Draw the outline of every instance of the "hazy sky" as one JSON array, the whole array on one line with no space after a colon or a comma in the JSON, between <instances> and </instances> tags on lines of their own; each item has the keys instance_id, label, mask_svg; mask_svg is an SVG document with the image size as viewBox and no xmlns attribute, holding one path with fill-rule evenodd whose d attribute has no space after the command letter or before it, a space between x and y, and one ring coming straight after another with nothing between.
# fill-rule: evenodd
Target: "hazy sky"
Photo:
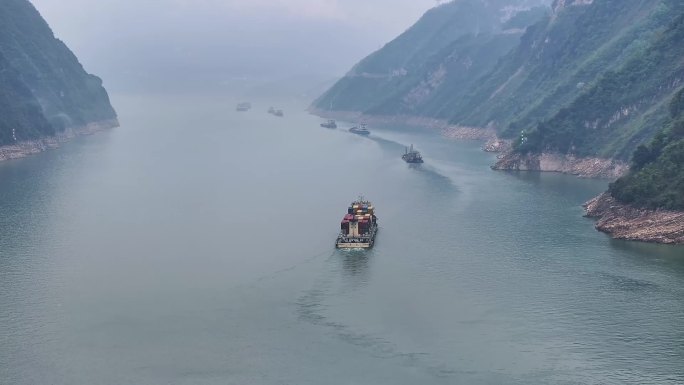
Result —
<instances>
[{"instance_id":1,"label":"hazy sky","mask_svg":"<svg viewBox=\"0 0 684 385\"><path fill-rule=\"evenodd\" d=\"M324 76L341 75L360 59L404 31L428 9L436 5L437 0L32 0L57 35L73 49L89 71L116 81L175 75L219 76L282 76L308 74Z\"/></svg>"}]
</instances>

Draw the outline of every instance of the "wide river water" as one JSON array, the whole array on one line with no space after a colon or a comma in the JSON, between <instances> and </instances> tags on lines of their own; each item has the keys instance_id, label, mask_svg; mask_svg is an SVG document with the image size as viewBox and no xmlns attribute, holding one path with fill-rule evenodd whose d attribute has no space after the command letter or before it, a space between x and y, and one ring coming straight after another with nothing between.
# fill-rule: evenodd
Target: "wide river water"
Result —
<instances>
[{"instance_id":1,"label":"wide river water","mask_svg":"<svg viewBox=\"0 0 684 385\"><path fill-rule=\"evenodd\" d=\"M121 384L336 384L684 384L684 248L615 241L594 230L592 221L582 217L582 203L606 189L607 182L553 174L493 172L488 168L495 156L480 151L478 142L448 142L432 132L372 127L369 139L342 130L319 128L321 120L304 112L304 102L254 100L253 111L236 113L234 97L136 95L114 95L122 127L73 141L60 149L24 159L0 163L0 384ZM376 204L381 226L375 249L368 252L335 252L333 244L348 203L361 193ZM416 168L401 161L403 146L413 143L423 152L427 163ZM265 113L270 104L286 109L284 119Z\"/></svg>"}]
</instances>

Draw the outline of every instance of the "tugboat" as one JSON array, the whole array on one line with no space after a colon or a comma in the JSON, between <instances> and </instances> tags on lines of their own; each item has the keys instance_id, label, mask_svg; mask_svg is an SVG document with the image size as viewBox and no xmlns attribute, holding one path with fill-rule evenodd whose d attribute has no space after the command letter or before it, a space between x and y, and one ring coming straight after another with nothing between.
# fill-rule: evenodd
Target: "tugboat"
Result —
<instances>
[{"instance_id":1,"label":"tugboat","mask_svg":"<svg viewBox=\"0 0 684 385\"><path fill-rule=\"evenodd\" d=\"M252 107L251 103L247 102L242 102L244 103L239 103L236 108L236 110L242 112L249 111Z\"/></svg>"},{"instance_id":2,"label":"tugboat","mask_svg":"<svg viewBox=\"0 0 684 385\"><path fill-rule=\"evenodd\" d=\"M367 201L363 197L359 197L356 201L352 202L348 210L341 223L341 231L336 241L336 248L341 249L368 249L373 247L376 235L378 231L378 221L375 213L375 209L371 202Z\"/></svg>"},{"instance_id":3,"label":"tugboat","mask_svg":"<svg viewBox=\"0 0 684 385\"><path fill-rule=\"evenodd\" d=\"M327 122L323 123L320 124L321 127L333 129L337 128L337 126L335 120L328 120Z\"/></svg>"},{"instance_id":4,"label":"tugboat","mask_svg":"<svg viewBox=\"0 0 684 385\"><path fill-rule=\"evenodd\" d=\"M402 158L405 162L413 164L417 164L424 163L423 159L420 153L416 149L415 151L412 144L409 149L407 146L404 156L402 154Z\"/></svg>"},{"instance_id":5,"label":"tugboat","mask_svg":"<svg viewBox=\"0 0 684 385\"><path fill-rule=\"evenodd\" d=\"M353 127L349 129L349 132L359 135L368 136L370 133L371 132L367 129L365 124L361 124L360 127L358 126Z\"/></svg>"}]
</instances>

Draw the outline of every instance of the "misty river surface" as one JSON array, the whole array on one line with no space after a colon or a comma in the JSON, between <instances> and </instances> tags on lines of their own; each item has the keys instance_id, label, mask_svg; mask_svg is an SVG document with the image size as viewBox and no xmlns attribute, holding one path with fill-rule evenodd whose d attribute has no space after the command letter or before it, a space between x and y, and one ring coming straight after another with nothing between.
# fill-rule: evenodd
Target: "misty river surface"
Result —
<instances>
[{"instance_id":1,"label":"misty river surface","mask_svg":"<svg viewBox=\"0 0 684 385\"><path fill-rule=\"evenodd\" d=\"M432 132L372 127L369 139L349 134L344 123L337 131L318 127L321 120L304 112L305 102L253 100L254 110L242 114L234 110L237 99L227 96L114 95L122 127L65 144L61 149L20 160L0 163L0 383L5 384L476 384L684 384L684 248L615 241L594 230L592 221L582 217L581 204L606 189L607 182L553 174L493 172L488 168L495 156L480 151L478 142L448 142ZM366 252L336 252L333 244L348 204L360 194L375 202L381 227L374 250ZM426 164L415 167L401 161L403 146L413 143L424 153ZM285 110L284 119L265 114L270 104Z\"/></svg>"}]
</instances>

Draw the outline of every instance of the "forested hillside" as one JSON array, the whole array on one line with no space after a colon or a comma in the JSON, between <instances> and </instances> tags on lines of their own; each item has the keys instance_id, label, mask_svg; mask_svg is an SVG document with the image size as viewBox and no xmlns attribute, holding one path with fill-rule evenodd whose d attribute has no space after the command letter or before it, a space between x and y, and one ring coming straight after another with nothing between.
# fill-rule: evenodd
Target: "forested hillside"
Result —
<instances>
[{"instance_id":1,"label":"forested hillside","mask_svg":"<svg viewBox=\"0 0 684 385\"><path fill-rule=\"evenodd\" d=\"M625 2L614 0L596 0L593 5L592 16L626 14L631 22L624 25L619 34L612 34L612 42L591 53L591 59L580 67L584 73L590 68L593 73L592 78L585 74L566 84L566 88L578 90L576 96L563 102L563 98L547 97L540 103L545 108L533 107L530 112L508 126L508 136L527 130L525 143L520 146L521 151L552 151L583 156L595 156L627 160L638 145L651 139L667 117L667 103L681 85L684 75L684 1L642 1L629 10ZM546 116L534 110L557 110L553 115ZM594 24L609 24L598 20ZM542 120L535 127L534 120ZM585 83L578 81L588 79Z\"/></svg>"},{"instance_id":2,"label":"forested hillside","mask_svg":"<svg viewBox=\"0 0 684 385\"><path fill-rule=\"evenodd\" d=\"M370 115L392 115L399 114L441 119L446 123L472 127L494 127L502 137L514 139L516 151L528 153L554 152L582 157L612 158L627 161L637 146L650 140L667 118L667 104L683 79L684 48L682 30L684 3L680 0L556 0L543 12L527 3L527 12L518 1L500 1L493 8L490 1L457 0L433 10L415 26L385 48L366 59L315 103L317 110L355 111ZM463 11L466 6L487 10L474 15L496 14L508 9L510 18L490 18L487 31L450 31L448 36L422 33L425 18L440 14L446 25L459 25L463 19L469 19ZM418 61L385 54L390 46L424 46L430 40L431 50L421 51ZM359 76L359 70L377 57L384 57L384 69L396 69L392 76ZM437 51L435 39L442 43Z\"/></svg>"},{"instance_id":3,"label":"forested hillside","mask_svg":"<svg viewBox=\"0 0 684 385\"><path fill-rule=\"evenodd\" d=\"M675 95L670 105L670 117L665 127L654 139L650 144L639 146L635 152L632 161L632 169L629 175L619 179L609 187L611 195L621 202L648 208L663 208L673 210L684 210L684 88Z\"/></svg>"},{"instance_id":4,"label":"forested hillside","mask_svg":"<svg viewBox=\"0 0 684 385\"><path fill-rule=\"evenodd\" d=\"M116 119L116 115L110 104L109 99L100 79L86 72L73 54L54 34L35 8L26 0L2 0L0 4L0 145L12 144L21 141L54 135L67 128L78 127L89 123Z\"/></svg>"}]
</instances>

